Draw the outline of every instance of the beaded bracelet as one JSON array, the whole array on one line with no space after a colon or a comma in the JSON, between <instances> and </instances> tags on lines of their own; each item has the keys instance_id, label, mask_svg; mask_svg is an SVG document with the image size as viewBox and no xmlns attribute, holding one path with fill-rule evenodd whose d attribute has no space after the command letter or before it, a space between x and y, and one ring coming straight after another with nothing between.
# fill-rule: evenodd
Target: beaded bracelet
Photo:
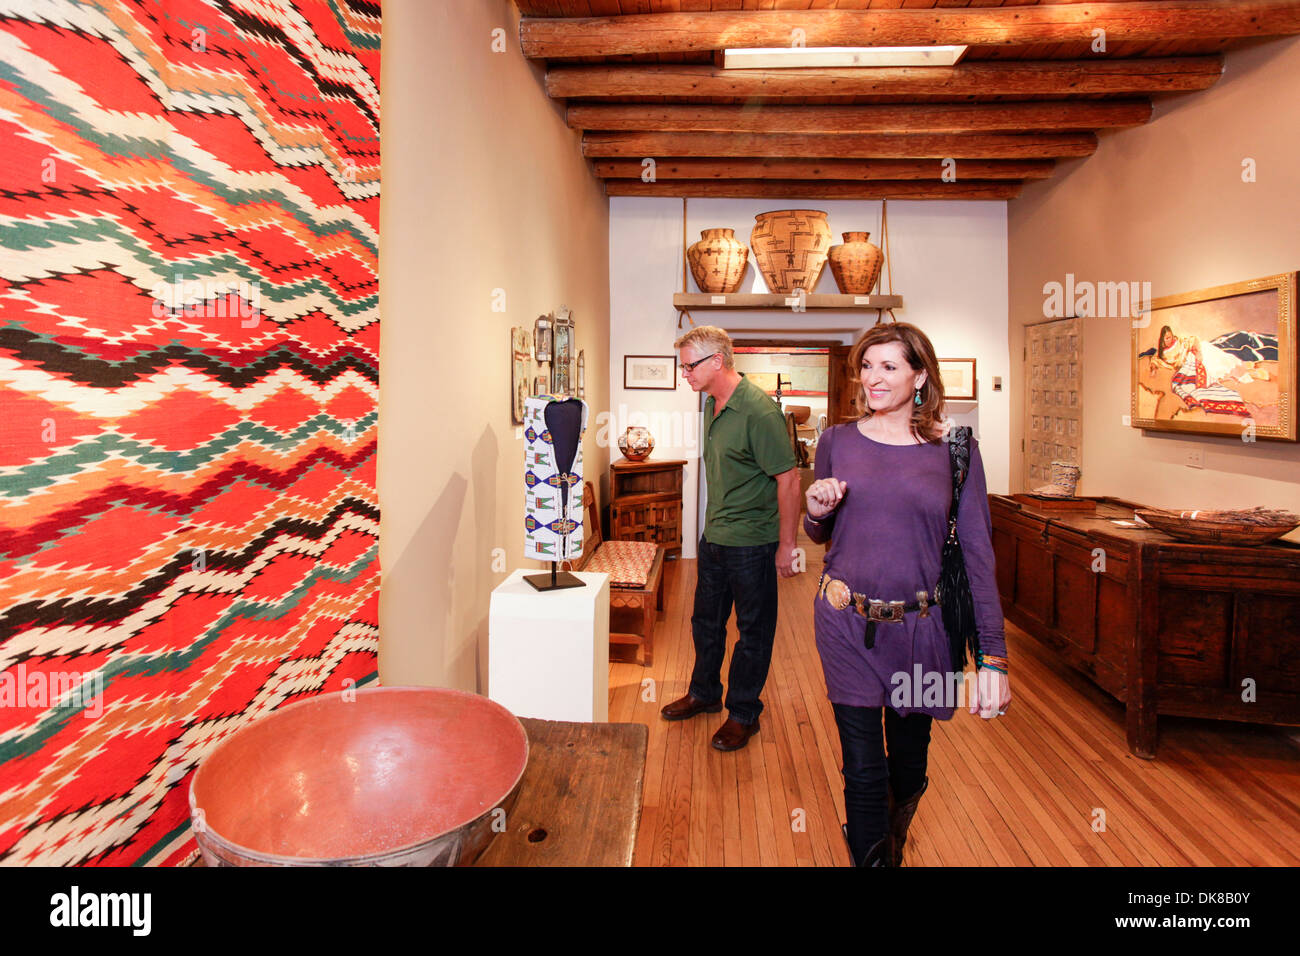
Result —
<instances>
[{"instance_id":1,"label":"beaded bracelet","mask_svg":"<svg viewBox=\"0 0 1300 956\"><path fill-rule=\"evenodd\" d=\"M1008 674L1009 665L1006 658L989 655L980 652L978 658L977 667L984 667L1001 673L1005 675Z\"/></svg>"}]
</instances>

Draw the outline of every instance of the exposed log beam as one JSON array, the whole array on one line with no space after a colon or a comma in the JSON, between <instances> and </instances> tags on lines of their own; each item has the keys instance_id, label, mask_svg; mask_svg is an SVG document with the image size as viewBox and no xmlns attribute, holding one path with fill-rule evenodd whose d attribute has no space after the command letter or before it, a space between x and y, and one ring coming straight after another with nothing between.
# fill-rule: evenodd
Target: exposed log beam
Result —
<instances>
[{"instance_id":1,"label":"exposed log beam","mask_svg":"<svg viewBox=\"0 0 1300 956\"><path fill-rule=\"evenodd\" d=\"M679 64L553 65L546 72L546 90L551 97L593 99L633 96L769 98L846 96L976 96L1146 94L1202 90L1217 82L1223 71L1221 55L1105 61L974 61L950 67L911 67L868 69L725 70L711 66Z\"/></svg>"},{"instance_id":2,"label":"exposed log beam","mask_svg":"<svg viewBox=\"0 0 1300 956\"><path fill-rule=\"evenodd\" d=\"M1300 34L1300 3L1295 0L1164 0L1160 2L1108 2L984 8L954 8L878 10L753 11L645 14L566 19L524 17L520 23L520 47L530 59L693 52L737 48L790 46L799 29L806 47L957 44L1007 46L1046 43L1093 43L1095 29L1105 29L1107 43L1226 39Z\"/></svg>"},{"instance_id":3,"label":"exposed log beam","mask_svg":"<svg viewBox=\"0 0 1300 956\"><path fill-rule=\"evenodd\" d=\"M739 179L832 180L921 180L939 182L945 168L939 160L888 160L712 159L673 158L656 160L654 171L656 179L732 180ZM1045 179L1052 175L1055 165L1051 160L1022 161L999 160L962 160L951 170L960 180ZM593 160L592 167L597 177L605 179L641 179L648 169L640 159Z\"/></svg>"},{"instance_id":4,"label":"exposed log beam","mask_svg":"<svg viewBox=\"0 0 1300 956\"><path fill-rule=\"evenodd\" d=\"M1021 159L1045 159L1089 156L1096 150L1097 140L1092 133L984 134L947 135L843 134L796 134L620 132L595 132L583 134L583 154L589 158L708 157L833 158L883 159L894 158Z\"/></svg>"},{"instance_id":5,"label":"exposed log beam","mask_svg":"<svg viewBox=\"0 0 1300 956\"><path fill-rule=\"evenodd\" d=\"M644 130L714 132L821 133L962 133L1079 130L1139 126L1150 120L1151 104L1146 100L1097 101L1093 100L972 104L924 104L771 106L672 104L610 104L569 106L566 121L571 128L590 130Z\"/></svg>"},{"instance_id":6,"label":"exposed log beam","mask_svg":"<svg viewBox=\"0 0 1300 956\"><path fill-rule=\"evenodd\" d=\"M975 199L1002 200L1015 198L1023 185L1019 182L991 182L961 181L943 184L881 181L867 182L811 182L804 180L738 180L727 182L707 180L669 180L652 183L624 180L606 180L606 194L610 196L645 196L703 198L713 197L724 198L842 199L865 200L892 199L942 200Z\"/></svg>"}]
</instances>

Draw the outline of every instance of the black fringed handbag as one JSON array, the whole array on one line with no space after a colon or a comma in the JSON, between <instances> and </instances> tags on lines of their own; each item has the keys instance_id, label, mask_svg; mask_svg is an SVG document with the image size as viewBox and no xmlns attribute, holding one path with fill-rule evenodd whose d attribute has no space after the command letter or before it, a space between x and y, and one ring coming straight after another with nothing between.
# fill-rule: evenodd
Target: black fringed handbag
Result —
<instances>
[{"instance_id":1,"label":"black fringed handbag","mask_svg":"<svg viewBox=\"0 0 1300 956\"><path fill-rule=\"evenodd\" d=\"M940 579L934 592L941 607L943 623L949 637L953 672L959 672L964 669L968 647L972 660L978 660L979 646L972 593L957 532L957 518L961 491L968 473L971 453L970 444L972 428L964 426L953 426L949 434L950 457L952 472L952 494L948 532L942 551Z\"/></svg>"}]
</instances>

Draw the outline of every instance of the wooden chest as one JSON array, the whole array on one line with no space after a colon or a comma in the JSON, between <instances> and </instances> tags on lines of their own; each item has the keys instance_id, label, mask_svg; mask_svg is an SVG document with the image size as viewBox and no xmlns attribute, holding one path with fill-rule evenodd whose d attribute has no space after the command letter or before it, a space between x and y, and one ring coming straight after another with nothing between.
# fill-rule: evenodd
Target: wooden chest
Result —
<instances>
[{"instance_id":1,"label":"wooden chest","mask_svg":"<svg viewBox=\"0 0 1300 956\"><path fill-rule=\"evenodd\" d=\"M999 590L1005 616L1126 704L1128 746L1136 756L1155 757L1157 713L1275 724L1300 725L1300 547L1287 543L1255 547L1185 544L1150 529L1126 529L1113 524L1114 519L1132 519L1136 503L1097 497L1096 513L1045 511L1002 495L989 495Z\"/></svg>"}]
</instances>

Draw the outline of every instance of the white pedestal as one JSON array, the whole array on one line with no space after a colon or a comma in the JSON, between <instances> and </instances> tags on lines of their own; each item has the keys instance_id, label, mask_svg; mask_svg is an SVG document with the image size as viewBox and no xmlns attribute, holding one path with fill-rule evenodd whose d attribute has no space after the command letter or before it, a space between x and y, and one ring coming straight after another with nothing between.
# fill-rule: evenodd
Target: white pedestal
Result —
<instances>
[{"instance_id":1,"label":"white pedestal","mask_svg":"<svg viewBox=\"0 0 1300 956\"><path fill-rule=\"evenodd\" d=\"M537 591L523 579L525 575L547 573L536 569L518 569L493 590L490 604L488 696L519 717L588 722L606 722L608 711L609 574L577 572L587 586L545 592Z\"/></svg>"}]
</instances>

